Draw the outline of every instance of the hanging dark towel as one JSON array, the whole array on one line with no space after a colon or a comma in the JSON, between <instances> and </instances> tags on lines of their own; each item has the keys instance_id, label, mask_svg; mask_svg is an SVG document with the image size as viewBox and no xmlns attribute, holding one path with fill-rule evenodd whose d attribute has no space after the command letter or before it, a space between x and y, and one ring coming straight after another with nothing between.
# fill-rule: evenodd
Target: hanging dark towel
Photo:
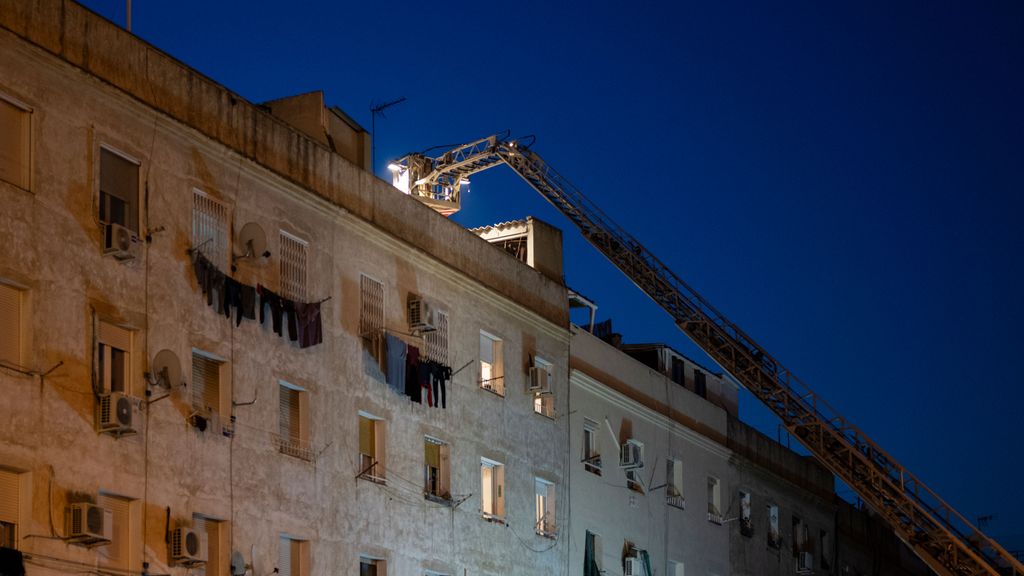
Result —
<instances>
[{"instance_id":1,"label":"hanging dark towel","mask_svg":"<svg viewBox=\"0 0 1024 576\"><path fill-rule=\"evenodd\" d=\"M427 405L431 407L435 406L435 400L431 386L431 371L430 367L433 361L425 360L420 362L417 372L417 377L422 388L426 390Z\"/></svg>"},{"instance_id":2,"label":"hanging dark towel","mask_svg":"<svg viewBox=\"0 0 1024 576\"><path fill-rule=\"evenodd\" d=\"M255 287L243 284L239 284L241 293L241 316L248 319L256 319L256 291Z\"/></svg>"},{"instance_id":3,"label":"hanging dark towel","mask_svg":"<svg viewBox=\"0 0 1024 576\"><path fill-rule=\"evenodd\" d=\"M406 367L408 348L405 342L390 334L386 334L386 351L387 361L386 366L387 370L386 377L388 385L391 388L398 394L405 394L406 378Z\"/></svg>"},{"instance_id":4,"label":"hanging dark towel","mask_svg":"<svg viewBox=\"0 0 1024 576\"><path fill-rule=\"evenodd\" d=\"M295 312L297 316L299 342L300 348L305 348L322 343L322 326L321 303L317 302L315 303L295 303Z\"/></svg>"},{"instance_id":5,"label":"hanging dark towel","mask_svg":"<svg viewBox=\"0 0 1024 576\"><path fill-rule=\"evenodd\" d=\"M265 309L269 304L271 315L273 331L278 335L282 335L282 323L283 303L282 298L262 285L258 285L257 290L260 295L260 311L259 320L262 326L265 320Z\"/></svg>"},{"instance_id":6,"label":"hanging dark towel","mask_svg":"<svg viewBox=\"0 0 1024 576\"><path fill-rule=\"evenodd\" d=\"M406 365L405 393L413 402L422 403L422 389L418 378L419 358L419 349L414 346L408 346L407 350Z\"/></svg>"},{"instance_id":7,"label":"hanging dark towel","mask_svg":"<svg viewBox=\"0 0 1024 576\"><path fill-rule=\"evenodd\" d=\"M209 262L198 252L193 252L192 257L193 269L196 277L197 283L203 294L206 294L208 289L207 280L208 266Z\"/></svg>"},{"instance_id":8,"label":"hanging dark towel","mask_svg":"<svg viewBox=\"0 0 1024 576\"><path fill-rule=\"evenodd\" d=\"M225 274L211 265L207 271L207 283L208 287L207 296L207 304L213 308L216 313L222 313L222 307L225 294Z\"/></svg>"},{"instance_id":9,"label":"hanging dark towel","mask_svg":"<svg viewBox=\"0 0 1024 576\"><path fill-rule=\"evenodd\" d=\"M225 317L230 319L232 306L236 309L236 325L241 323L241 285L230 276L226 276L222 307L222 311Z\"/></svg>"},{"instance_id":10,"label":"hanging dark towel","mask_svg":"<svg viewBox=\"0 0 1024 576\"><path fill-rule=\"evenodd\" d=\"M440 400L442 409L446 409L446 390L448 382L451 380L452 374L452 370L450 367L441 365L440 370Z\"/></svg>"},{"instance_id":11,"label":"hanging dark towel","mask_svg":"<svg viewBox=\"0 0 1024 576\"><path fill-rule=\"evenodd\" d=\"M431 388L433 402L432 407L438 407L440 402L440 389L441 385L440 376L441 376L440 371L441 366L438 362L431 361L429 365L429 377Z\"/></svg>"},{"instance_id":12,"label":"hanging dark towel","mask_svg":"<svg viewBox=\"0 0 1024 576\"><path fill-rule=\"evenodd\" d=\"M0 547L0 575L5 576L25 576L25 570L22 552L12 548Z\"/></svg>"},{"instance_id":13,"label":"hanging dark towel","mask_svg":"<svg viewBox=\"0 0 1024 576\"><path fill-rule=\"evenodd\" d=\"M284 312L288 314L288 334L289 340L294 342L298 340L298 319L295 308L296 304L294 301L283 298L281 300Z\"/></svg>"}]
</instances>

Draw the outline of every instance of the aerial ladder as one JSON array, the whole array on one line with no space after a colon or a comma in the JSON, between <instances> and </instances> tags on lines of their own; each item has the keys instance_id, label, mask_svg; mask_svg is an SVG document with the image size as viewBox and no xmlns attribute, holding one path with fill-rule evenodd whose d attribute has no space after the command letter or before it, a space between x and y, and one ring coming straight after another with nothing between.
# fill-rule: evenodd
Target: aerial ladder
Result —
<instances>
[{"instance_id":1,"label":"aerial ladder","mask_svg":"<svg viewBox=\"0 0 1024 576\"><path fill-rule=\"evenodd\" d=\"M505 163L573 223L593 246L670 315L678 327L699 347L779 417L784 425L819 461L854 490L935 573L944 576L1024 576L1024 566L994 540L985 535L848 420L830 406L755 341L720 312L529 148L533 139L512 139L505 133L457 146L435 157L414 153L388 165L395 186L447 216L461 208L461 193L471 175Z\"/></svg>"}]
</instances>

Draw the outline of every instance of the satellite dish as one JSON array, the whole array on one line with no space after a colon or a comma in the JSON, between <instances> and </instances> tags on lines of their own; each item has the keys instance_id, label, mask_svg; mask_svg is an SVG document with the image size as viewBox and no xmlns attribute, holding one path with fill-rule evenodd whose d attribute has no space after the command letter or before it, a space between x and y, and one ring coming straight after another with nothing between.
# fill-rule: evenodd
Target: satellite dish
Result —
<instances>
[{"instance_id":1,"label":"satellite dish","mask_svg":"<svg viewBox=\"0 0 1024 576\"><path fill-rule=\"evenodd\" d=\"M175 353L167 348L157 353L153 361L152 368L152 384L158 386L169 389L182 383L182 373L180 361Z\"/></svg>"},{"instance_id":2,"label":"satellite dish","mask_svg":"<svg viewBox=\"0 0 1024 576\"><path fill-rule=\"evenodd\" d=\"M259 258L266 255L267 247L267 240L265 232L260 225L255 222L249 222L243 226L239 233L238 240L244 251L241 258Z\"/></svg>"},{"instance_id":3,"label":"satellite dish","mask_svg":"<svg viewBox=\"0 0 1024 576\"><path fill-rule=\"evenodd\" d=\"M244 559L241 553L237 550L232 553L230 567L232 576L245 576L247 569Z\"/></svg>"}]
</instances>

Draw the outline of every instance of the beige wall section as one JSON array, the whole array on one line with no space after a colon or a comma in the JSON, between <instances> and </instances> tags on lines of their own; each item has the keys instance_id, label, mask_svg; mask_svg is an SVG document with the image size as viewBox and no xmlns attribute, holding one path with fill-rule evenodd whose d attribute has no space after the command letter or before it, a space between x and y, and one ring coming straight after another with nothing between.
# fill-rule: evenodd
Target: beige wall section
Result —
<instances>
[{"instance_id":1,"label":"beige wall section","mask_svg":"<svg viewBox=\"0 0 1024 576\"><path fill-rule=\"evenodd\" d=\"M370 161L371 135L340 110L326 108L323 91L314 91L303 94L268 101L263 104L272 114L364 170L371 171Z\"/></svg>"},{"instance_id":2,"label":"beige wall section","mask_svg":"<svg viewBox=\"0 0 1024 576\"><path fill-rule=\"evenodd\" d=\"M473 234L446 218L437 218L434 211L357 166L230 91L70 0L40 0L31 2L18 0L7 3L0 12L0 26L87 73L79 78L94 76L238 153L243 157L273 172L425 253L561 326L569 325L563 284L546 279L542 273L493 256L495 248L476 240Z\"/></svg>"},{"instance_id":3,"label":"beige wall section","mask_svg":"<svg viewBox=\"0 0 1024 576\"><path fill-rule=\"evenodd\" d=\"M33 563L29 573L80 572L95 564L97 553L50 538L63 534L63 509L68 500L106 491L138 500L145 527L133 537L151 573L186 574L186 569L167 566L166 525L199 514L231 521L231 543L262 576L274 570L281 532L311 540L312 575L354 572L360 553L387 557L390 574L420 574L427 568L457 574L555 574L565 565L566 542L533 535L533 475L554 479L564 502L564 419L535 416L525 382L528 356L536 351L555 364L556 413L567 414L568 338L564 287L517 261L497 258L491 246L160 53L74 4L46 0L4 4L0 42L0 89L33 106L34 191L0 183L0 276L27 288L32 303L25 363L40 372L63 363L43 379L0 370L0 463L31 473L34 496L22 549L62 560L47 570ZM235 278L278 289L278 229L309 241L309 293L314 299L331 298L324 306L324 343L302 350L249 319L238 327L205 305L188 260L193 187L229 205L235 229L257 221L268 234L270 260L241 262ZM150 404L137 397L134 425L139 434L118 439L95 433L90 311L137 328L134 345L140 366L132 377L140 382L155 352L167 348L177 353L188 381L193 346L228 360L234 399L238 403L234 438L190 427L190 388L179 388ZM425 296L449 313L451 364L460 371L449 390L447 411L417 405L389 390L364 352L358 329L359 273L368 273L386 284L387 328L407 333L405 303L410 292ZM138 259L122 264L101 255L101 229L95 217L98 148L107 143L141 160L147 197L141 225L153 233ZM278 381L282 379L308 390L314 464L278 452L273 439L278 430ZM424 434L451 443L452 491L468 499L454 510L425 501L421 492ZM388 485L357 480L357 414L361 409L386 419ZM479 518L480 456L496 457L506 464L508 528ZM505 338L506 398L479 389L475 369L481 328ZM45 45L46 52L16 37L17 33Z\"/></svg>"}]
</instances>

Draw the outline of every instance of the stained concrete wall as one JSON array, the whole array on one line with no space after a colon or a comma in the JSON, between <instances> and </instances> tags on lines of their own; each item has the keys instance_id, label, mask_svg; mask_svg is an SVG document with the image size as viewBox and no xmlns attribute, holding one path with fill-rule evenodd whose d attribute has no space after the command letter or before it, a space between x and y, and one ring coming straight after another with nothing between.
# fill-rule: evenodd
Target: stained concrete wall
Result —
<instances>
[{"instance_id":1,"label":"stained concrete wall","mask_svg":"<svg viewBox=\"0 0 1024 576\"><path fill-rule=\"evenodd\" d=\"M98 552L63 543L62 513L68 501L106 491L134 499L133 574L147 561L153 574L186 574L186 569L168 566L166 529L198 512L230 522L230 549L241 551L256 576L270 573L277 564L279 535L285 533L311 541L311 575L355 572L360 553L387 558L390 574L417 574L429 569L452 574L553 574L565 565L566 542L534 536L534 475L554 479L564 500L564 421L534 414L525 383L528 356L536 352L553 361L557 414L566 413L568 371L565 288L521 263L493 257L500 251L157 51L73 3L45 0L5 3L0 13L0 91L32 107L33 183L28 191L0 182L0 277L25 289L26 368L39 373L60 364L44 378L0 369L0 465L26 473L20 545L32 558L28 574L81 572L96 566ZM252 320L236 326L204 304L188 259L193 189L199 189L230 206L234 230L251 221L266 229L274 255L267 261L242 261L235 277L246 283L279 287L279 229L310 242L309 298L324 299L324 344L303 350ZM459 371L450 387L447 411L414 404L385 387L358 334L359 278L363 272L386 283L387 328L406 333L405 302L411 292L429 298L450 315L450 360ZM143 374L156 351L169 348L180 357L188 381L193 347L228 361L236 421L233 438L190 427L190 389L177 387L167 397L157 388L148 405ZM141 162L143 228L153 233L138 259L122 264L101 255L101 228L97 218L99 146L111 146ZM132 380L137 435L117 439L94 432L93 317L134 329ZM312 463L278 452L278 380L304 386L310 396ZM422 495L423 436L428 434L452 443L452 491L467 499L455 509L426 502ZM357 415L360 410L385 418L387 486L358 480ZM480 456L499 459L507 465L507 527L480 519ZM481 328L505 338L506 397L478 388L478 336Z\"/></svg>"}]
</instances>

